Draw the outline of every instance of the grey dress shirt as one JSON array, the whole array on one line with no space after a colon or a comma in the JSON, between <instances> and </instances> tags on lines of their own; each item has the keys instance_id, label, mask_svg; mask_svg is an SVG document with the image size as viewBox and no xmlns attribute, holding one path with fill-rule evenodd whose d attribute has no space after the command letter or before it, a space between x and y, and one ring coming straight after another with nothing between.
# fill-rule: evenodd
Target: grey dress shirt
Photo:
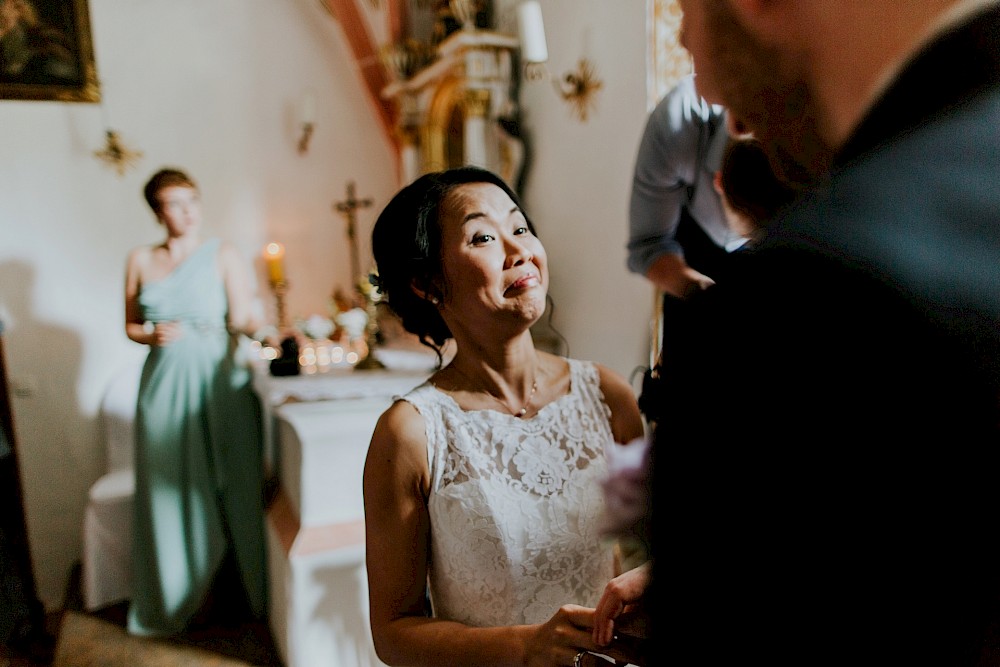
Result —
<instances>
[{"instance_id":1,"label":"grey dress shirt","mask_svg":"<svg viewBox=\"0 0 1000 667\"><path fill-rule=\"evenodd\" d=\"M644 275L659 256L668 253L685 255L675 236L684 207L715 244L729 251L741 246L744 240L729 229L718 194L713 187L714 174L720 167L728 138L723 107L707 103L696 91L693 74L681 80L657 105L649 116L639 148L634 171L629 214L630 233L627 264L630 271Z\"/></svg>"}]
</instances>

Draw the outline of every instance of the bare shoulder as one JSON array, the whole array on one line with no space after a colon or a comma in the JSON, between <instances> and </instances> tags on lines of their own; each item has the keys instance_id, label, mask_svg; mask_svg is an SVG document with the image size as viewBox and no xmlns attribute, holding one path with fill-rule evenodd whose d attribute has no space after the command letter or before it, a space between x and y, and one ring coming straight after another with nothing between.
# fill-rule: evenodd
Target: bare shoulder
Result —
<instances>
[{"instance_id":1,"label":"bare shoulder","mask_svg":"<svg viewBox=\"0 0 1000 667\"><path fill-rule=\"evenodd\" d=\"M632 388L622 375L604 365L597 362L593 362L598 372L599 377L602 389L606 394L610 391L615 393L626 392L630 396L635 396Z\"/></svg>"},{"instance_id":2,"label":"bare shoulder","mask_svg":"<svg viewBox=\"0 0 1000 667\"><path fill-rule=\"evenodd\" d=\"M599 374L601 390L612 413L612 428L616 440L620 443L626 443L645 434L641 413L639 409L636 395L632 387L622 375L603 365L595 362Z\"/></svg>"},{"instance_id":3,"label":"bare shoulder","mask_svg":"<svg viewBox=\"0 0 1000 667\"><path fill-rule=\"evenodd\" d=\"M366 468L372 471L380 470L386 476L425 476L427 469L427 441L424 418L411 403L403 400L397 400L381 415L376 424L368 451Z\"/></svg>"},{"instance_id":4,"label":"bare shoulder","mask_svg":"<svg viewBox=\"0 0 1000 667\"><path fill-rule=\"evenodd\" d=\"M144 245L133 248L128 254L126 260L126 268L128 275L140 280L145 277L153 261L154 246L148 245Z\"/></svg>"},{"instance_id":5,"label":"bare shoulder","mask_svg":"<svg viewBox=\"0 0 1000 667\"><path fill-rule=\"evenodd\" d=\"M396 401L382 413L377 422L375 429L375 434L389 437L394 440L407 440L417 438L426 440L424 429L424 421L418 410L408 401L400 399Z\"/></svg>"},{"instance_id":6,"label":"bare shoulder","mask_svg":"<svg viewBox=\"0 0 1000 667\"><path fill-rule=\"evenodd\" d=\"M617 403L623 402L634 401L635 397L633 389L623 377L615 371L599 363L595 362L594 364L598 372L599 379L602 392L613 409Z\"/></svg>"},{"instance_id":7,"label":"bare shoulder","mask_svg":"<svg viewBox=\"0 0 1000 667\"><path fill-rule=\"evenodd\" d=\"M129 251L127 258L128 265L148 263L153 253L154 246L150 245L141 245L143 246L138 246Z\"/></svg>"}]
</instances>

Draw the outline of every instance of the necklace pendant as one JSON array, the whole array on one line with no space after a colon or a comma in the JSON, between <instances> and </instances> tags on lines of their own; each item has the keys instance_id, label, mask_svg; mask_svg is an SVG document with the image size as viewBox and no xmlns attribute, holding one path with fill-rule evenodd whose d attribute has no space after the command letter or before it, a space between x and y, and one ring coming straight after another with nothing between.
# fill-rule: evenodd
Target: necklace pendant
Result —
<instances>
[{"instance_id":1,"label":"necklace pendant","mask_svg":"<svg viewBox=\"0 0 1000 667\"><path fill-rule=\"evenodd\" d=\"M522 407L516 414L516 416L520 417L524 417L525 416L527 412L527 408L526 407Z\"/></svg>"}]
</instances>

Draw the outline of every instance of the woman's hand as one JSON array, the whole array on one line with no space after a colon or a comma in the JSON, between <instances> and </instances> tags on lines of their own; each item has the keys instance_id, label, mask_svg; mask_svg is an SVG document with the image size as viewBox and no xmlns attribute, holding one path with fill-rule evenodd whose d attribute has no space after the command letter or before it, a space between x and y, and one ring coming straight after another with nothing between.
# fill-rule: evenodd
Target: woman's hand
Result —
<instances>
[{"instance_id":1,"label":"woman's hand","mask_svg":"<svg viewBox=\"0 0 1000 667\"><path fill-rule=\"evenodd\" d=\"M170 322L159 322L154 327L152 336L153 338L152 345L162 347L169 345L182 337L182 333L181 326L176 322L168 321Z\"/></svg>"},{"instance_id":2,"label":"woman's hand","mask_svg":"<svg viewBox=\"0 0 1000 667\"><path fill-rule=\"evenodd\" d=\"M568 604L563 606L546 622L538 626L528 641L525 650L525 664L529 667L574 667L577 654L590 651L604 654L624 664L628 657L616 649L600 647L592 639L595 609ZM581 658L580 663L587 666L607 663L596 656L585 654Z\"/></svg>"}]
</instances>

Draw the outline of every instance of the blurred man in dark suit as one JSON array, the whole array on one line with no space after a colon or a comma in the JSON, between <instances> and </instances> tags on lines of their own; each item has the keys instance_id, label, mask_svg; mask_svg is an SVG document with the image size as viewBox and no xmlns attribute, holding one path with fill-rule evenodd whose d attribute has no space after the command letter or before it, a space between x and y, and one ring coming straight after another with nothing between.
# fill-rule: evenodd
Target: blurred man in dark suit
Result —
<instances>
[{"instance_id":1,"label":"blurred man in dark suit","mask_svg":"<svg viewBox=\"0 0 1000 667\"><path fill-rule=\"evenodd\" d=\"M997 661L1000 576L1000 186L1000 4L995 0L822 0L682 0L684 45L694 57L698 92L762 140L778 170L815 180L806 194L774 221L725 281L691 296L681 330L663 361L670 429L659 428L654 448L653 581L647 599L656 627L658 664L810 663L984 665Z\"/></svg>"}]
</instances>

